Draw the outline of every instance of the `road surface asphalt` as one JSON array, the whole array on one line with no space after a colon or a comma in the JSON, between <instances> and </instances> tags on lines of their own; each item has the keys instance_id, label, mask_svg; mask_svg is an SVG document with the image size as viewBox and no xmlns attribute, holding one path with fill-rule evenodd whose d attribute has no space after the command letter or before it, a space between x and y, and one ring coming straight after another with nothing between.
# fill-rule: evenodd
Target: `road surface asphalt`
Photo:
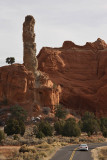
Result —
<instances>
[{"instance_id":1,"label":"road surface asphalt","mask_svg":"<svg viewBox=\"0 0 107 160\"><path fill-rule=\"evenodd\" d=\"M73 145L64 147L57 151L55 155L53 156L51 160L93 160L93 158L91 156L91 150L97 147L103 146L107 146L107 142L103 143L94 143L88 144L89 150L87 151L79 151L77 148L79 147L79 143L78 145ZM76 151L74 150L77 149Z\"/></svg>"}]
</instances>

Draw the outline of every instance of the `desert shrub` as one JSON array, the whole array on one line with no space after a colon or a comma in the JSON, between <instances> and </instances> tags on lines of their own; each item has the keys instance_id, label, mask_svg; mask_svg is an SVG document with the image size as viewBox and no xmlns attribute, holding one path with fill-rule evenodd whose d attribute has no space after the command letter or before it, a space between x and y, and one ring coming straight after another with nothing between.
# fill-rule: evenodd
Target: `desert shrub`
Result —
<instances>
[{"instance_id":1,"label":"desert shrub","mask_svg":"<svg viewBox=\"0 0 107 160\"><path fill-rule=\"evenodd\" d=\"M46 121L41 121L39 124L39 128L38 126L39 130L40 131L46 136L52 136L53 132L53 127L50 125L51 124Z\"/></svg>"},{"instance_id":2,"label":"desert shrub","mask_svg":"<svg viewBox=\"0 0 107 160\"><path fill-rule=\"evenodd\" d=\"M23 136L25 132L25 123L24 125L23 121L19 121L20 131L20 135Z\"/></svg>"},{"instance_id":3,"label":"desert shrub","mask_svg":"<svg viewBox=\"0 0 107 160\"><path fill-rule=\"evenodd\" d=\"M55 130L57 134L62 134L65 123L65 121L63 120L61 120L56 122L55 121L54 126Z\"/></svg>"},{"instance_id":4,"label":"desert shrub","mask_svg":"<svg viewBox=\"0 0 107 160\"><path fill-rule=\"evenodd\" d=\"M24 152L22 153L29 152L29 149L27 145L22 145L20 149L19 148L19 152Z\"/></svg>"},{"instance_id":5,"label":"desert shrub","mask_svg":"<svg viewBox=\"0 0 107 160\"><path fill-rule=\"evenodd\" d=\"M3 138L4 140L4 132L0 130L0 144L2 140Z\"/></svg>"},{"instance_id":6,"label":"desert shrub","mask_svg":"<svg viewBox=\"0 0 107 160\"><path fill-rule=\"evenodd\" d=\"M95 119L95 117L94 113L90 112L86 111L88 112L85 112L84 116L82 117L82 121L85 121L91 119Z\"/></svg>"},{"instance_id":7,"label":"desert shrub","mask_svg":"<svg viewBox=\"0 0 107 160\"><path fill-rule=\"evenodd\" d=\"M36 136L52 136L53 133L53 127L50 125L50 123L48 123L47 121L41 121L40 123L38 123L38 125L35 127L35 132L34 133L36 134ZM42 133L41 133L42 132ZM39 137L38 137L39 138ZM41 137L40 138L41 138Z\"/></svg>"},{"instance_id":8,"label":"desert shrub","mask_svg":"<svg viewBox=\"0 0 107 160\"><path fill-rule=\"evenodd\" d=\"M40 131L38 131L36 135L37 138L41 138L45 137L44 133Z\"/></svg>"},{"instance_id":9,"label":"desert shrub","mask_svg":"<svg viewBox=\"0 0 107 160\"><path fill-rule=\"evenodd\" d=\"M45 117L45 119L44 120L49 122L50 123L54 122L54 119L51 117Z\"/></svg>"},{"instance_id":10,"label":"desert shrub","mask_svg":"<svg viewBox=\"0 0 107 160\"><path fill-rule=\"evenodd\" d=\"M57 117L59 119L64 119L66 117L67 113L65 109L64 109L62 105L57 105L55 111L55 117Z\"/></svg>"},{"instance_id":11,"label":"desert shrub","mask_svg":"<svg viewBox=\"0 0 107 160\"><path fill-rule=\"evenodd\" d=\"M105 128L103 127L102 133L105 138L107 138L107 128Z\"/></svg>"},{"instance_id":12,"label":"desert shrub","mask_svg":"<svg viewBox=\"0 0 107 160\"><path fill-rule=\"evenodd\" d=\"M81 124L80 123L81 127L80 125L82 131L87 133L88 135L89 136L93 134L94 133L98 134L96 133L100 130L100 126L98 120L95 116L94 113L86 112L82 118L82 122L80 122Z\"/></svg>"},{"instance_id":13,"label":"desert shrub","mask_svg":"<svg viewBox=\"0 0 107 160\"><path fill-rule=\"evenodd\" d=\"M18 121L13 119L14 120L10 119L12 120L7 121L7 123L5 127L4 128L4 132L8 134L6 135L11 135L20 133L20 129Z\"/></svg>"},{"instance_id":14,"label":"desert shrub","mask_svg":"<svg viewBox=\"0 0 107 160\"><path fill-rule=\"evenodd\" d=\"M81 132L81 131L78 125L75 120L76 119L71 118L67 120L66 120L65 124L63 128L62 135L64 136L73 137L71 136L77 137L75 136L80 136Z\"/></svg>"},{"instance_id":15,"label":"desert shrub","mask_svg":"<svg viewBox=\"0 0 107 160\"><path fill-rule=\"evenodd\" d=\"M23 122L21 121L20 121L13 119L9 119L7 122L6 126L4 128L4 132L8 134L7 135L19 134L23 135L25 131L25 127Z\"/></svg>"},{"instance_id":16,"label":"desert shrub","mask_svg":"<svg viewBox=\"0 0 107 160\"><path fill-rule=\"evenodd\" d=\"M19 134L23 136L25 131L25 125L24 123L27 117L27 113L21 106L17 105L13 106L10 108L10 110L11 114L8 120L7 121L6 126L4 128L5 133L7 133L7 135Z\"/></svg>"},{"instance_id":17,"label":"desert shrub","mask_svg":"<svg viewBox=\"0 0 107 160\"><path fill-rule=\"evenodd\" d=\"M97 133L100 129L100 127L97 121L98 120L92 119L87 119L89 120L85 120L83 123L83 127L82 130L87 133L91 132L90 133L92 136L93 133Z\"/></svg>"},{"instance_id":18,"label":"desert shrub","mask_svg":"<svg viewBox=\"0 0 107 160\"><path fill-rule=\"evenodd\" d=\"M46 142L44 142L36 146L37 148L48 149L52 146L50 145Z\"/></svg>"},{"instance_id":19,"label":"desert shrub","mask_svg":"<svg viewBox=\"0 0 107 160\"><path fill-rule=\"evenodd\" d=\"M91 136L91 132L90 131L87 133L89 138Z\"/></svg>"},{"instance_id":20,"label":"desert shrub","mask_svg":"<svg viewBox=\"0 0 107 160\"><path fill-rule=\"evenodd\" d=\"M14 134L13 136L14 140L17 140L19 138L17 134Z\"/></svg>"},{"instance_id":21,"label":"desert shrub","mask_svg":"<svg viewBox=\"0 0 107 160\"><path fill-rule=\"evenodd\" d=\"M26 113L25 109L18 105L14 105L16 106L13 106L10 108L11 116L12 119L16 119L16 120L25 122L27 118L27 111Z\"/></svg>"},{"instance_id":22,"label":"desert shrub","mask_svg":"<svg viewBox=\"0 0 107 160\"><path fill-rule=\"evenodd\" d=\"M48 107L43 107L43 108L42 112L47 115L50 113L51 109Z\"/></svg>"},{"instance_id":23,"label":"desert shrub","mask_svg":"<svg viewBox=\"0 0 107 160\"><path fill-rule=\"evenodd\" d=\"M38 125L35 125L33 128L33 132L35 135L39 132Z\"/></svg>"},{"instance_id":24,"label":"desert shrub","mask_svg":"<svg viewBox=\"0 0 107 160\"><path fill-rule=\"evenodd\" d=\"M100 117L100 126L102 132L103 130L103 128L107 128L107 118L106 117L102 117L101 119Z\"/></svg>"},{"instance_id":25,"label":"desert shrub","mask_svg":"<svg viewBox=\"0 0 107 160\"><path fill-rule=\"evenodd\" d=\"M83 126L83 122L80 120L78 123L79 128L82 130Z\"/></svg>"},{"instance_id":26,"label":"desert shrub","mask_svg":"<svg viewBox=\"0 0 107 160\"><path fill-rule=\"evenodd\" d=\"M107 137L107 118L105 117L101 117L99 121L101 131L104 137Z\"/></svg>"}]
</instances>

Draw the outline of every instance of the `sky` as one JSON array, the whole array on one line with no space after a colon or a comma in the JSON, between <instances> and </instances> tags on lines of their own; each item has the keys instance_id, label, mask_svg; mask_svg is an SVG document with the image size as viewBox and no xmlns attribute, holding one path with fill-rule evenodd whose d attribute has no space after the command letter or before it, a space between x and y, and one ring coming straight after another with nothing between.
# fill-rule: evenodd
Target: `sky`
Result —
<instances>
[{"instance_id":1,"label":"sky","mask_svg":"<svg viewBox=\"0 0 107 160\"><path fill-rule=\"evenodd\" d=\"M16 61L22 63L23 59L23 50L22 33L22 29L23 23L25 19L25 16L29 15L33 15L36 21L35 27L37 51L36 55L38 54L41 48L46 46L51 47L61 47L64 41L69 40L79 45L83 45L87 42L92 42L99 38L103 39L107 44L107 0L0 0L0 66L4 64L7 57L15 57Z\"/></svg>"}]
</instances>

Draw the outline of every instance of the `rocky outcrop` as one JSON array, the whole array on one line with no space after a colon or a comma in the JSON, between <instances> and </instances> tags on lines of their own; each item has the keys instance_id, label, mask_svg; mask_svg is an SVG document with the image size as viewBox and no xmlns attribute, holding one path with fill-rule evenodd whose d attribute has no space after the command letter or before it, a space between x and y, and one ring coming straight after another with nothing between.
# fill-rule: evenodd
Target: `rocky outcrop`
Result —
<instances>
[{"instance_id":1,"label":"rocky outcrop","mask_svg":"<svg viewBox=\"0 0 107 160\"><path fill-rule=\"evenodd\" d=\"M25 66L20 64L14 64L12 65L0 67L0 100L1 104L4 104L6 100L9 106L10 105L18 104L22 106L26 109L28 110L29 115L36 114L38 110L42 109L42 107L50 107L53 112L54 110L54 106L57 104L59 104L59 97L60 89L58 86L55 88L54 89L53 84L47 77L47 81L44 81L42 77L41 78L41 84L44 84L40 87L42 88L35 88L35 77L32 72L27 70Z\"/></svg>"},{"instance_id":2,"label":"rocky outcrop","mask_svg":"<svg viewBox=\"0 0 107 160\"><path fill-rule=\"evenodd\" d=\"M107 94L107 45L104 41L99 38L94 42L92 43L88 42L83 46L79 46L70 41L66 41L64 42L62 47L60 48L52 48L46 47L42 48L38 56L37 57L38 59L39 69L44 72L48 74L51 80L56 84L60 84L62 89L62 96L60 100L60 104L61 103L68 108L77 112L82 115L86 110L94 112L97 116L107 116L107 104L106 100Z\"/></svg>"},{"instance_id":3,"label":"rocky outcrop","mask_svg":"<svg viewBox=\"0 0 107 160\"><path fill-rule=\"evenodd\" d=\"M28 110L29 115L36 114L44 107L48 107L51 108L51 111L54 112L55 105L59 105L59 98L61 91L60 85L54 86L53 82L49 79L48 75L38 70L37 71L38 66L38 62L36 56L36 47L35 38L34 27L35 21L33 17L34 16L29 15L25 17L25 21L23 24L23 44L24 48L23 59L24 63L23 65L19 64L16 64L8 66L0 67L0 104L4 104L6 100L7 103L8 101L8 105L18 104L24 107Z\"/></svg>"},{"instance_id":4,"label":"rocky outcrop","mask_svg":"<svg viewBox=\"0 0 107 160\"><path fill-rule=\"evenodd\" d=\"M24 64L26 68L27 70L28 68L28 70L33 72L34 75L37 70L38 66L38 62L36 56L36 50L35 35L34 31L35 19L33 18L34 17L29 15L25 17L25 22L23 24L23 43L24 51L23 58Z\"/></svg>"}]
</instances>

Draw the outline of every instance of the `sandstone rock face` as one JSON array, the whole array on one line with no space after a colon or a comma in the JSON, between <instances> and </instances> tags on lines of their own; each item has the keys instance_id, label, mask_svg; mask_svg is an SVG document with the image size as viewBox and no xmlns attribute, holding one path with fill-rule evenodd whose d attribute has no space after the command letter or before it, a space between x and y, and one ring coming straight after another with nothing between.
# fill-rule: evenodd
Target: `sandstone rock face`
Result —
<instances>
[{"instance_id":1,"label":"sandstone rock face","mask_svg":"<svg viewBox=\"0 0 107 160\"><path fill-rule=\"evenodd\" d=\"M25 22L23 24L23 40L24 54L23 59L25 67L30 71L32 71L35 75L36 70L37 72L38 64L36 56L36 50L35 35L34 31L35 19L34 20L33 16L29 16L31 15L25 17Z\"/></svg>"},{"instance_id":2,"label":"sandstone rock face","mask_svg":"<svg viewBox=\"0 0 107 160\"><path fill-rule=\"evenodd\" d=\"M54 106L57 104L59 104L59 99L60 87L56 87L56 88L53 87L53 83L47 77L47 81L43 81L45 80L41 78L40 77L41 81L41 88L35 88L35 77L32 72L27 70L25 66L20 64L14 64L12 65L0 67L0 102L7 100L8 104L11 105L18 104L22 106L26 109L28 110L29 115L36 114L37 114L37 110L38 111L44 107L50 107L54 112ZM49 84L48 82L49 80ZM44 83L46 82L46 84Z\"/></svg>"},{"instance_id":3,"label":"sandstone rock face","mask_svg":"<svg viewBox=\"0 0 107 160\"><path fill-rule=\"evenodd\" d=\"M62 89L62 96L60 102L65 106L81 114L88 110L93 112L98 116L107 116L107 104L106 100L107 94L107 45L104 41L99 38L94 42L92 43L88 42L83 46L79 46L70 41L66 41L64 42L62 47L60 48L52 48L46 47L42 48L38 56L37 57L38 59L39 69L44 72L48 74L51 80L56 84L60 84Z\"/></svg>"},{"instance_id":4,"label":"sandstone rock face","mask_svg":"<svg viewBox=\"0 0 107 160\"><path fill-rule=\"evenodd\" d=\"M32 72L27 71L25 67L22 65L15 64L15 65L0 67L0 102L4 101L6 99L8 102L8 104L18 104L22 105L30 103L28 104L31 104L33 102L34 96L33 90L34 86L34 77L32 73Z\"/></svg>"}]
</instances>

